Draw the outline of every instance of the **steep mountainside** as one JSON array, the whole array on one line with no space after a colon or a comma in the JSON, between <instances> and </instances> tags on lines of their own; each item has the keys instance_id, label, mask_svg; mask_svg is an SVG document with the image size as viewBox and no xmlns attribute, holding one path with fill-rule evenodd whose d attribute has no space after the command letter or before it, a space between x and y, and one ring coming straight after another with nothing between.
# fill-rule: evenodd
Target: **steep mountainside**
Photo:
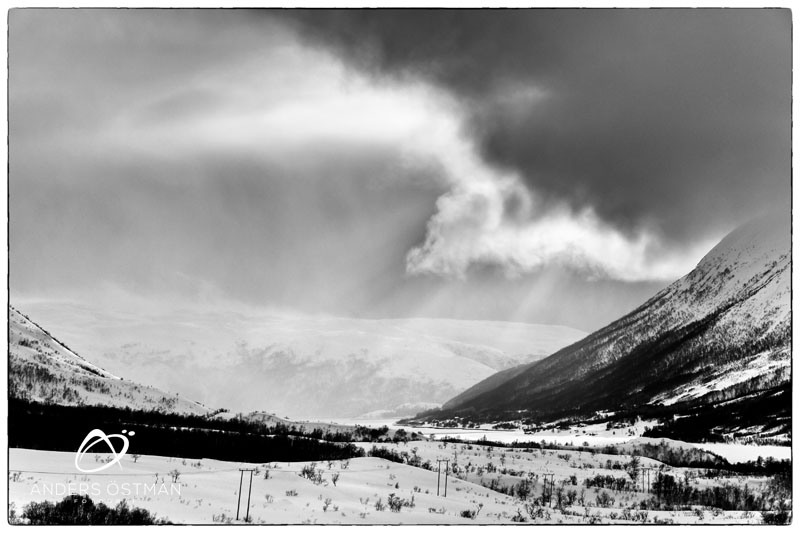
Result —
<instances>
[{"instance_id":1,"label":"steep mountainside","mask_svg":"<svg viewBox=\"0 0 800 533\"><path fill-rule=\"evenodd\" d=\"M124 380L87 361L54 338L50 334L11 306L9 312L9 397L62 405L100 405L187 414L207 414L208 410L198 403L185 400L176 395Z\"/></svg>"},{"instance_id":2,"label":"steep mountainside","mask_svg":"<svg viewBox=\"0 0 800 533\"><path fill-rule=\"evenodd\" d=\"M751 434L785 431L791 402L789 391L791 356L791 263L789 219L774 216L757 219L732 232L704 257L693 271L666 288L633 312L543 360L500 372L446 403L442 412L426 414L430 417L466 415L476 418L518 418L526 416L549 419L572 415L586 415L599 410L640 410L646 406L677 410L691 406L710 406L727 401L725 410L735 421L736 429L750 429ZM752 402L769 405L772 412L753 414Z\"/></svg>"},{"instance_id":3,"label":"steep mountainside","mask_svg":"<svg viewBox=\"0 0 800 533\"><path fill-rule=\"evenodd\" d=\"M197 308L166 313L106 314L90 308L54 303L39 311L59 326L59 336L78 346L94 360L116 373L200 400L209 405L224 405L234 411L264 410L293 417L353 417L371 413L384 417L407 415L436 406L497 371L539 359L583 337L586 333L566 327L500 322L433 319L372 320L328 317L285 317L259 313Z\"/></svg>"}]
</instances>

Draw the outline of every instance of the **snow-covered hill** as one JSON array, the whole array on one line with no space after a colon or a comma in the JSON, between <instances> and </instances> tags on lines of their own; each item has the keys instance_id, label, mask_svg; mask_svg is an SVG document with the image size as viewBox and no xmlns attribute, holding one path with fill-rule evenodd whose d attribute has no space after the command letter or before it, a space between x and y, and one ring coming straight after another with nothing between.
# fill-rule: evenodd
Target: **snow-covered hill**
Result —
<instances>
[{"instance_id":1,"label":"snow-covered hill","mask_svg":"<svg viewBox=\"0 0 800 533\"><path fill-rule=\"evenodd\" d=\"M351 417L378 411L396 416L409 415L426 407L435 406L500 370L544 357L584 336L583 332L565 327L502 322L431 319L374 320L326 317L290 317L199 308L163 314L104 314L88 307L48 305L47 309L36 309L58 325L58 335L116 373L203 401L207 405L222 405L234 411L263 410L293 417Z\"/></svg>"},{"instance_id":2,"label":"snow-covered hill","mask_svg":"<svg viewBox=\"0 0 800 533\"><path fill-rule=\"evenodd\" d=\"M81 357L13 307L9 307L9 397L65 405L100 405L189 414L207 414L208 410L202 405L159 390L120 378Z\"/></svg>"},{"instance_id":3,"label":"snow-covered hill","mask_svg":"<svg viewBox=\"0 0 800 533\"><path fill-rule=\"evenodd\" d=\"M633 409L644 404L656 405L703 404L779 394L790 378L791 305L790 288L791 264L789 216L759 218L733 231L705 256L694 270L660 292L633 312L544 360L502 372L449 401L445 406L446 412L516 413L520 409L545 416L599 410ZM773 423L785 415L777 413L764 413L762 427L770 414ZM752 415L742 415L741 424L752 422ZM753 434L763 429L753 426Z\"/></svg>"}]
</instances>

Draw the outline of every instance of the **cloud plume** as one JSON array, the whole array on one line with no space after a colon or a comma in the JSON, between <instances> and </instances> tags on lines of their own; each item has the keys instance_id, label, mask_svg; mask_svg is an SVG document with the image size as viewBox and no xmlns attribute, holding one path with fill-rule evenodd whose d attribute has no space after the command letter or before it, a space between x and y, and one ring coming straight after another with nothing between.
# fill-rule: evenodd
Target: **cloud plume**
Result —
<instances>
[{"instance_id":1,"label":"cloud plume","mask_svg":"<svg viewBox=\"0 0 800 533\"><path fill-rule=\"evenodd\" d=\"M704 242L688 249L664 250L656 233L643 227L635 232L624 233L601 219L588 207L575 211L564 203L545 206L515 173L502 171L484 162L470 143L451 129L441 128L441 132L451 132L436 139L427 137L423 146L438 157L444 175L450 184L450 189L436 200L437 211L428 222L425 241L408 252L406 266L409 274L433 274L464 279L472 265L498 267L508 276L514 277L555 264L575 270L591 278L609 278L623 281L670 280L687 273L712 243Z\"/></svg>"},{"instance_id":2,"label":"cloud plume","mask_svg":"<svg viewBox=\"0 0 800 533\"><path fill-rule=\"evenodd\" d=\"M587 210L608 226L630 235L651 228L672 246L716 238L755 213L777 205L788 208L790 177L791 58L791 11L782 9L530 9L468 10L361 10L286 12L309 41L337 51L351 63L381 79L417 77L430 81L464 102L469 134L482 157L494 166L515 171L521 182L543 201L566 204L577 213Z\"/></svg>"},{"instance_id":3,"label":"cloud plume","mask_svg":"<svg viewBox=\"0 0 800 533\"><path fill-rule=\"evenodd\" d=\"M789 206L790 12L778 10L19 10L9 13L9 203L10 283L14 296L91 295L106 286L188 302L228 298L251 304L352 316L431 316L566 323L588 330L620 315L690 268L714 240L765 206Z\"/></svg>"}]
</instances>

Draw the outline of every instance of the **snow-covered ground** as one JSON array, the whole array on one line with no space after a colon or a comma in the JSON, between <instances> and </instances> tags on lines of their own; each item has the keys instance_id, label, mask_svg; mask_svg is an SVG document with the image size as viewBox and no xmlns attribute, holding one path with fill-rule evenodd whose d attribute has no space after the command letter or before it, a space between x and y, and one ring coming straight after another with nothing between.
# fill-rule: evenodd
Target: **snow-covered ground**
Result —
<instances>
[{"instance_id":1,"label":"snow-covered ground","mask_svg":"<svg viewBox=\"0 0 800 533\"><path fill-rule=\"evenodd\" d=\"M563 430L549 430L526 434L522 429L508 430L493 430L490 425L484 425L477 429L421 427L412 430L438 440L450 437L468 441L487 440L504 443L523 442L543 442L561 445L585 445L597 447L624 443L641 437L646 427L657 425L657 420L639 420L635 424L621 428L607 429L606 424L589 424L582 427L574 427ZM748 445L735 443L686 443L686 444L715 453L731 462L755 461L759 456L763 458L791 459L791 446ZM395 420L385 419L375 420L359 419L336 419L331 421L339 424L375 427L387 426L391 429L398 429L405 426L397 425ZM412 428L404 427L410 433Z\"/></svg>"},{"instance_id":2,"label":"snow-covered ground","mask_svg":"<svg viewBox=\"0 0 800 533\"><path fill-rule=\"evenodd\" d=\"M371 457L314 464L322 476L319 484L298 474L309 463L267 463L257 464L151 456L124 457L120 464L101 472L85 474L75 470L73 453L18 449L9 450L9 501L19 516L27 503L35 501L59 501L68 493L80 493L112 506L125 498L131 506L141 507L175 523L205 524L235 522L238 504L240 519L248 513L254 524L504 524L521 515L528 523L621 523L665 521L677 523L754 524L762 522L760 514L741 511L651 511L639 514L635 510L642 499L650 498L649 492L583 488L584 480L597 474L627 477L620 465L632 459L627 456L553 450L521 450L428 441L378 445L413 454L436 465L436 459L448 459L458 465L458 475L449 474L444 495L444 475L437 479L437 472ZM537 508L543 515L533 519L526 504L543 494L544 474L553 475L556 486L579 493L579 500L560 511L548 505ZM483 486L494 481L506 487L517 483L526 478L533 482L531 498L526 502ZM698 477L698 470L665 467L675 477L690 477L699 489L728 481ZM757 491L767 482L765 478L735 478L736 483ZM414 504L393 513L387 505L391 494ZM247 472L240 492L241 468L254 468L251 492ZM601 492L608 493L612 503L600 506L596 503ZM641 467L660 468L658 461L641 458ZM477 512L475 518L464 517L463 512ZM180 472L174 483L169 473ZM371 442L361 445L370 450Z\"/></svg>"},{"instance_id":3,"label":"snow-covered ground","mask_svg":"<svg viewBox=\"0 0 800 533\"><path fill-rule=\"evenodd\" d=\"M320 485L298 475L302 467L311 463L284 463L253 464L148 456L143 456L136 462L129 456L122 460L121 465L96 474L83 474L74 469L74 453L16 449L10 449L9 497L19 514L28 502L61 500L65 494L55 495L58 489L80 491L82 483L92 500L114 505L124 498L132 505L144 508L175 523L212 523L235 519L239 494L240 468L258 468L253 478L249 513L254 523L285 524L428 524L509 523L521 503L512 498L472 483L450 478L447 497L436 495L437 473L376 458L351 459L346 467L342 462L317 462L324 480ZM409 501L414 498L414 507L404 507L398 512L389 511L388 501L390 493ZM239 518L244 518L250 474L245 473ZM462 517L461 512L480 509L475 519ZM169 473L176 469L181 473L177 483L172 483ZM387 507L383 511L375 508L379 500ZM575 521L574 517L561 517L564 522ZM335 486L331 478L338 473L339 477ZM269 468L269 479L264 479L264 471Z\"/></svg>"},{"instance_id":4,"label":"snow-covered ground","mask_svg":"<svg viewBox=\"0 0 800 533\"><path fill-rule=\"evenodd\" d=\"M400 453L411 453L435 464L437 460L447 459L458 466L459 475L466 480L486 485L494 481L501 485L513 485L524 479L533 480L531 498L542 496L545 476L552 475L556 488L562 487L564 492L575 490L584 501L565 509L565 514L576 513L584 515L584 522L593 523L589 517L601 517L601 523L630 523L630 518L626 521L614 520L621 516L624 509L638 508L641 502L650 498L653 494L641 488L645 476L641 473L637 478L635 491L617 491L585 487L585 481L598 475L631 480L624 467L633 457L629 455L612 455L589 451L542 449L499 448L468 444L428 441L381 445ZM746 485L750 491L760 491L768 484L768 478L759 476L745 476L717 479L702 476L706 470L669 466L653 459L640 457L640 466L653 472L661 471L678 479L690 479L693 486L699 490L733 483L741 489ZM648 521L652 524L655 519L680 524L704 523L709 524L729 524L760 523L760 513L747 513L743 511L727 511L705 509L705 513L692 511L647 511ZM608 508L598 507L597 498L604 491L616 501ZM362 448L371 449L372 443L362 443Z\"/></svg>"},{"instance_id":5,"label":"snow-covered ground","mask_svg":"<svg viewBox=\"0 0 800 533\"><path fill-rule=\"evenodd\" d=\"M436 438L455 437L467 440L478 440L484 438L494 441L506 443L511 443L515 441L526 442L542 442L553 443L561 445L577 445L601 446L625 442L642 435L647 425L652 426L655 422L647 421L640 421L635 424L624 428L607 429L605 424L591 424L580 427L573 427L562 430L545 430L532 433L525 433L522 429L508 430L496 430L487 425L482 426L480 430L470 429L454 430L450 428L432 428L427 434L433 434Z\"/></svg>"},{"instance_id":6,"label":"snow-covered ground","mask_svg":"<svg viewBox=\"0 0 800 533\"><path fill-rule=\"evenodd\" d=\"M731 463L738 462L754 461L761 457L765 459L771 457L779 460L784 459L791 459L792 454L790 446L774 446L764 445L758 446L754 445L719 443L698 443L693 446L712 452L726 459Z\"/></svg>"}]
</instances>

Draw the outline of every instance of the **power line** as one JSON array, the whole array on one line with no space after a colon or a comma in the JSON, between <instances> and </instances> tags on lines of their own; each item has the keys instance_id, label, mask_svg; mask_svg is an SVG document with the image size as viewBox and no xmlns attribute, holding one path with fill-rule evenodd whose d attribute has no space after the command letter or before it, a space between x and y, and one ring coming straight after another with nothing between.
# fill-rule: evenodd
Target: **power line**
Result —
<instances>
[{"instance_id":1,"label":"power line","mask_svg":"<svg viewBox=\"0 0 800 533\"><path fill-rule=\"evenodd\" d=\"M131 477L151 477L158 474L158 472L140 473L127 473L123 472L117 473L84 473L72 471L70 472L48 471L33 471L17 469L9 469L9 472L17 472L31 474L60 475L77 476L81 475L89 477L118 477L122 476ZM196 475L208 473L229 472L234 472L239 469L221 469L219 470L208 470L202 471L181 473L182 476L191 475Z\"/></svg>"},{"instance_id":2,"label":"power line","mask_svg":"<svg viewBox=\"0 0 800 533\"><path fill-rule=\"evenodd\" d=\"M16 472L32 474L65 475L73 476L84 475L93 477L100 476L126 476L130 477L143 476L152 476L158 473L154 471L147 473L128 473L122 472L117 474L109 473L83 473L75 471L33 471L14 468L10 468L8 472ZM192 475L197 475L211 473L218 473L235 472L240 470L238 467L231 469L203 470L198 471L181 473L181 476ZM324 471L326 472L369 472L387 470L384 466L383 468L360 469L330 469ZM301 473L303 470L263 467L274 473L286 472L287 473Z\"/></svg>"}]
</instances>

